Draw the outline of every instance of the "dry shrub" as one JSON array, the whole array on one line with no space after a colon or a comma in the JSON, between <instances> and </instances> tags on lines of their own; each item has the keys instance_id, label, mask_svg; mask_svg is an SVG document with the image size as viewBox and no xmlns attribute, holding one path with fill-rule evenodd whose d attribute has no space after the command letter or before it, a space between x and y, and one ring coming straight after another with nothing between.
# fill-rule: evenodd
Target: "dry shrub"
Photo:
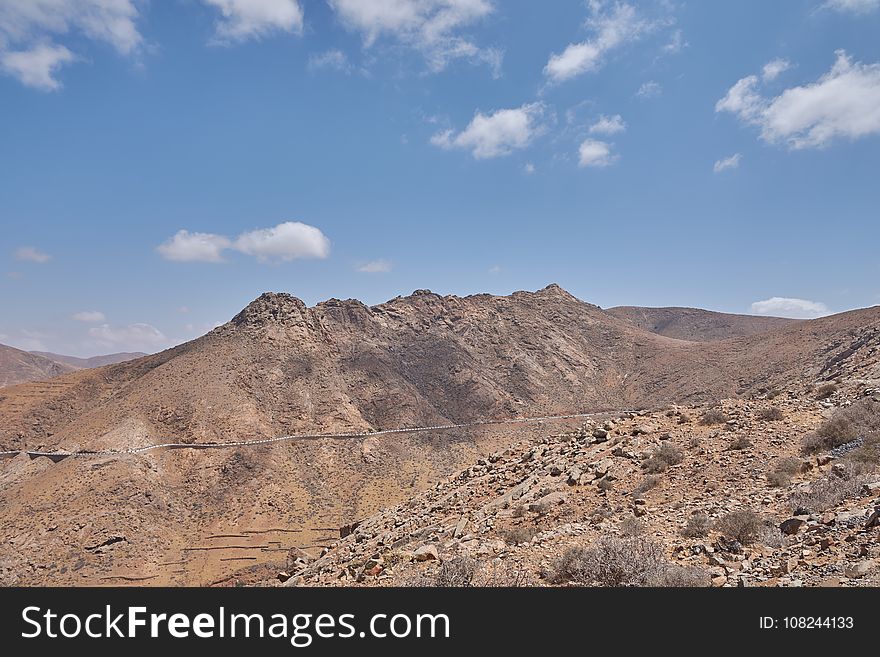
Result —
<instances>
[{"instance_id":1,"label":"dry shrub","mask_svg":"<svg viewBox=\"0 0 880 657\"><path fill-rule=\"evenodd\" d=\"M871 400L863 400L848 407L838 409L832 418L823 422L815 432L805 437L802 442L802 451L807 454L811 454L832 449L851 442L860 437L867 438L880 432L880 404Z\"/></svg>"},{"instance_id":2,"label":"dry shrub","mask_svg":"<svg viewBox=\"0 0 880 657\"><path fill-rule=\"evenodd\" d=\"M642 481L633 489L632 494L635 497L639 497L656 487L661 482L662 478L656 475L648 475L642 479Z\"/></svg>"},{"instance_id":3,"label":"dry shrub","mask_svg":"<svg viewBox=\"0 0 880 657\"><path fill-rule=\"evenodd\" d=\"M729 419L726 413L720 408L710 409L704 412L700 420L700 424L705 425L713 425L726 423Z\"/></svg>"},{"instance_id":4,"label":"dry shrub","mask_svg":"<svg viewBox=\"0 0 880 657\"><path fill-rule=\"evenodd\" d=\"M434 586L443 587L472 587L477 569L477 562L472 558L465 556L459 556L445 561L441 564L435 579Z\"/></svg>"},{"instance_id":5,"label":"dry shrub","mask_svg":"<svg viewBox=\"0 0 880 657\"><path fill-rule=\"evenodd\" d=\"M523 525L502 529L498 532L500 537L509 545L517 545L527 543L531 541L538 532L534 527Z\"/></svg>"},{"instance_id":6,"label":"dry shrub","mask_svg":"<svg viewBox=\"0 0 880 657\"><path fill-rule=\"evenodd\" d=\"M775 463L772 469L768 472L767 477L768 484L773 487L783 488L789 485L793 477L802 471L804 464L801 460L794 457L784 457Z\"/></svg>"},{"instance_id":7,"label":"dry shrub","mask_svg":"<svg viewBox=\"0 0 880 657\"><path fill-rule=\"evenodd\" d=\"M690 517L686 525L681 532L684 537L695 538L704 537L708 535L712 525L711 519L705 513L699 512L695 512Z\"/></svg>"},{"instance_id":8,"label":"dry shrub","mask_svg":"<svg viewBox=\"0 0 880 657\"><path fill-rule=\"evenodd\" d=\"M649 473L655 474L663 472L671 466L682 462L684 455L683 451L679 448L668 444L664 444L651 455L643 464L643 468Z\"/></svg>"},{"instance_id":9,"label":"dry shrub","mask_svg":"<svg viewBox=\"0 0 880 657\"><path fill-rule=\"evenodd\" d=\"M664 571L658 584L660 586L676 588L699 588L711 586L711 575L705 570L695 566L690 566L670 565Z\"/></svg>"},{"instance_id":10,"label":"dry shrub","mask_svg":"<svg viewBox=\"0 0 880 657\"><path fill-rule=\"evenodd\" d=\"M827 383L820 386L816 389L815 396L816 400L822 400L827 399L833 395L837 390L837 386L833 383Z\"/></svg>"},{"instance_id":11,"label":"dry shrub","mask_svg":"<svg viewBox=\"0 0 880 657\"><path fill-rule=\"evenodd\" d=\"M685 424L689 423L693 420L692 419L689 414L683 412L679 415L678 420L678 424Z\"/></svg>"},{"instance_id":12,"label":"dry shrub","mask_svg":"<svg viewBox=\"0 0 880 657\"><path fill-rule=\"evenodd\" d=\"M765 421L778 421L783 419L783 414L780 408L776 407L771 407L763 409L757 414L757 419Z\"/></svg>"},{"instance_id":13,"label":"dry shrub","mask_svg":"<svg viewBox=\"0 0 880 657\"><path fill-rule=\"evenodd\" d=\"M641 519L631 516L630 516L621 521L619 529L622 535L628 537L633 537L646 535L647 527Z\"/></svg>"},{"instance_id":14,"label":"dry shrub","mask_svg":"<svg viewBox=\"0 0 880 657\"><path fill-rule=\"evenodd\" d=\"M752 544L760 538L764 530L764 521L758 513L750 509L744 509L731 512L717 521L715 527L725 538L735 540L744 545Z\"/></svg>"},{"instance_id":15,"label":"dry shrub","mask_svg":"<svg viewBox=\"0 0 880 657\"><path fill-rule=\"evenodd\" d=\"M569 548L557 562L553 574L553 582L558 583L572 582L581 585L594 585L612 587L637 586L650 586L658 583L666 569L663 549L660 545L642 537L624 537L602 536L588 548L579 547Z\"/></svg>"},{"instance_id":16,"label":"dry shrub","mask_svg":"<svg viewBox=\"0 0 880 657\"><path fill-rule=\"evenodd\" d=\"M789 505L792 511L805 511L811 513L820 513L837 506L845 500L860 497L863 485L873 478L865 475L863 470L858 463L848 463L843 469L833 472L826 477L813 482L807 490L799 490L792 494L789 500Z\"/></svg>"},{"instance_id":17,"label":"dry shrub","mask_svg":"<svg viewBox=\"0 0 880 657\"><path fill-rule=\"evenodd\" d=\"M745 436L738 436L733 439L726 449L729 451L740 451L749 449L753 447L753 443Z\"/></svg>"}]
</instances>

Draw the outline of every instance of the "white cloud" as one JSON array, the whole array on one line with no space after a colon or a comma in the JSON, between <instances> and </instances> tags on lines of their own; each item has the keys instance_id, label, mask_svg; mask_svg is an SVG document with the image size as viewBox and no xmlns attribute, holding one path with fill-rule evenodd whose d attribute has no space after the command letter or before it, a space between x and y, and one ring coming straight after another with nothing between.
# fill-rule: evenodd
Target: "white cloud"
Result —
<instances>
[{"instance_id":1,"label":"white cloud","mask_svg":"<svg viewBox=\"0 0 880 657\"><path fill-rule=\"evenodd\" d=\"M365 273L386 273L392 271L392 263L383 259L373 260L357 267L357 271Z\"/></svg>"},{"instance_id":2,"label":"white cloud","mask_svg":"<svg viewBox=\"0 0 880 657\"><path fill-rule=\"evenodd\" d=\"M610 144L599 140L587 139L580 144L579 151L579 167L586 167L601 168L611 165L617 158L612 153Z\"/></svg>"},{"instance_id":3,"label":"white cloud","mask_svg":"<svg viewBox=\"0 0 880 657\"><path fill-rule=\"evenodd\" d=\"M787 89L777 96L770 98L764 96L758 91L759 79L753 75L739 80L716 105L716 112L726 111L736 114L742 121L760 127L762 139L769 143L785 143L792 149L825 147L836 139L855 139L880 133L880 64L855 63L842 51L837 51L837 58L830 71L812 83Z\"/></svg>"},{"instance_id":4,"label":"white cloud","mask_svg":"<svg viewBox=\"0 0 880 657\"><path fill-rule=\"evenodd\" d=\"M150 324L140 323L134 323L122 326L113 326L106 324L97 327L93 327L88 330L88 335L99 343L101 347L122 349L131 351L140 350L149 350L163 347L169 345L169 339L158 329Z\"/></svg>"},{"instance_id":5,"label":"white cloud","mask_svg":"<svg viewBox=\"0 0 880 657\"><path fill-rule=\"evenodd\" d=\"M665 54L672 55L680 52L690 45L683 39L683 33L681 29L678 29L674 31L669 42L663 46L662 50Z\"/></svg>"},{"instance_id":6,"label":"white cloud","mask_svg":"<svg viewBox=\"0 0 880 657\"><path fill-rule=\"evenodd\" d=\"M647 81L640 86L636 93L637 97L645 99L654 98L660 96L662 92L662 86L657 81Z\"/></svg>"},{"instance_id":7,"label":"white cloud","mask_svg":"<svg viewBox=\"0 0 880 657\"><path fill-rule=\"evenodd\" d=\"M370 47L382 37L388 37L406 46L421 51L426 58L431 70L437 72L446 68L450 62L456 59L467 59L477 63L487 63L496 77L500 74L503 52L495 48L481 48L460 33L461 29L476 23L494 12L494 4L489 0L335 0L329 0L330 5L346 28L362 33L366 47Z\"/></svg>"},{"instance_id":8,"label":"white cloud","mask_svg":"<svg viewBox=\"0 0 880 657\"><path fill-rule=\"evenodd\" d=\"M43 264L51 260L52 256L34 247L28 246L24 246L17 249L15 253L16 260L32 262L39 264Z\"/></svg>"},{"instance_id":9,"label":"white cloud","mask_svg":"<svg viewBox=\"0 0 880 657\"><path fill-rule=\"evenodd\" d=\"M143 46L143 39L136 26L139 13L136 0L1 0L0 5L0 67L4 72L17 78L26 85L45 90L58 89L60 84L54 75L61 66L72 62L78 58L64 45L56 43L56 39L67 37L74 33L90 40L108 43L123 55L133 54Z\"/></svg>"},{"instance_id":10,"label":"white cloud","mask_svg":"<svg viewBox=\"0 0 880 657\"><path fill-rule=\"evenodd\" d=\"M530 175L535 173L536 169L535 165L533 163L529 162L524 165L523 169L525 173Z\"/></svg>"},{"instance_id":11,"label":"white cloud","mask_svg":"<svg viewBox=\"0 0 880 657\"><path fill-rule=\"evenodd\" d=\"M180 230L169 240L157 247L157 251L167 260L182 262L207 262L218 263L223 262L223 251L231 247L232 242L225 236L208 233L191 233L186 230Z\"/></svg>"},{"instance_id":12,"label":"white cloud","mask_svg":"<svg viewBox=\"0 0 880 657\"><path fill-rule=\"evenodd\" d=\"M829 314L829 310L824 303L795 298L773 297L766 300L751 303L751 313L799 319L806 319L819 317Z\"/></svg>"},{"instance_id":13,"label":"white cloud","mask_svg":"<svg viewBox=\"0 0 880 657\"><path fill-rule=\"evenodd\" d=\"M219 263L224 262L224 251L232 249L257 258L259 262L286 261L302 258L325 258L329 255L330 242L318 228L299 222L287 221L267 229L258 229L242 233L234 241L225 236L211 233L191 233L186 230L181 230L156 249L165 259L180 262L202 262Z\"/></svg>"},{"instance_id":14,"label":"white cloud","mask_svg":"<svg viewBox=\"0 0 880 657\"><path fill-rule=\"evenodd\" d=\"M489 274L494 275L501 273L502 269L499 265L495 265L491 267L490 267L488 271Z\"/></svg>"},{"instance_id":15,"label":"white cloud","mask_svg":"<svg viewBox=\"0 0 880 657\"><path fill-rule=\"evenodd\" d=\"M315 53L309 56L308 67L309 71L330 70L334 70L346 73L351 73L351 66L345 53L337 49L333 49L320 53Z\"/></svg>"},{"instance_id":16,"label":"white cloud","mask_svg":"<svg viewBox=\"0 0 880 657\"><path fill-rule=\"evenodd\" d=\"M106 318L103 312L97 311L81 311L72 315L72 319L82 322L93 323L104 322Z\"/></svg>"},{"instance_id":17,"label":"white cloud","mask_svg":"<svg viewBox=\"0 0 880 657\"><path fill-rule=\"evenodd\" d=\"M860 14L865 14L880 8L880 0L829 0L824 6L835 10Z\"/></svg>"},{"instance_id":18,"label":"white cloud","mask_svg":"<svg viewBox=\"0 0 880 657\"><path fill-rule=\"evenodd\" d=\"M478 111L467 127L457 134L451 129L434 135L430 141L436 146L446 149L461 149L470 151L475 159L486 159L508 155L515 150L526 148L543 130L542 120L545 110L543 103L530 103L517 108L498 110L488 116Z\"/></svg>"},{"instance_id":19,"label":"white cloud","mask_svg":"<svg viewBox=\"0 0 880 657\"><path fill-rule=\"evenodd\" d=\"M234 244L234 248L241 252L256 257L261 263L276 260L287 261L303 258L325 258L329 255L330 243L326 236L317 228L300 222L287 221L272 228L255 230L241 234Z\"/></svg>"},{"instance_id":20,"label":"white cloud","mask_svg":"<svg viewBox=\"0 0 880 657\"><path fill-rule=\"evenodd\" d=\"M791 64L787 59L777 58L767 63L762 70L762 79L765 81L771 81L778 77L782 73L791 68Z\"/></svg>"},{"instance_id":21,"label":"white cloud","mask_svg":"<svg viewBox=\"0 0 880 657\"><path fill-rule=\"evenodd\" d=\"M61 84L54 76L59 68L75 60L75 56L64 46L45 44L39 44L28 50L4 52L0 53L0 67L5 72L14 77L27 86L48 91L60 89Z\"/></svg>"},{"instance_id":22,"label":"white cloud","mask_svg":"<svg viewBox=\"0 0 880 657\"><path fill-rule=\"evenodd\" d=\"M714 163L713 169L714 173L719 173L731 169L735 169L739 167L741 160L741 153L737 153L725 158L718 160Z\"/></svg>"},{"instance_id":23,"label":"white cloud","mask_svg":"<svg viewBox=\"0 0 880 657\"><path fill-rule=\"evenodd\" d=\"M611 116L600 115L599 119L589 128L589 134L612 135L625 131L627 126L619 114Z\"/></svg>"},{"instance_id":24,"label":"white cloud","mask_svg":"<svg viewBox=\"0 0 880 657\"><path fill-rule=\"evenodd\" d=\"M303 12L298 0L203 0L204 3L221 11L222 17L216 24L216 42L221 43L239 42L254 38L258 39L278 32L301 33L303 25Z\"/></svg>"},{"instance_id":25,"label":"white cloud","mask_svg":"<svg viewBox=\"0 0 880 657\"><path fill-rule=\"evenodd\" d=\"M544 69L544 75L553 82L562 82L583 74L597 70L602 66L606 53L629 42L636 40L645 32L653 27L652 23L641 18L633 6L625 3L615 3L610 11L605 12L603 2L590 2L591 16L586 25L593 31L593 37L587 41L569 44L561 53L551 55Z\"/></svg>"}]
</instances>

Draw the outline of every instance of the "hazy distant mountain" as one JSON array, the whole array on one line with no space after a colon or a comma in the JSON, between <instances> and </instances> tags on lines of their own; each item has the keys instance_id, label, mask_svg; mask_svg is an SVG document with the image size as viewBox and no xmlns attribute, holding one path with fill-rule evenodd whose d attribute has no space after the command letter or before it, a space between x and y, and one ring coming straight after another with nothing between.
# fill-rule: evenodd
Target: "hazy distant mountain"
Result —
<instances>
[{"instance_id":1,"label":"hazy distant mountain","mask_svg":"<svg viewBox=\"0 0 880 657\"><path fill-rule=\"evenodd\" d=\"M621 306L607 309L609 314L629 322L641 329L664 336L685 340L703 342L756 335L787 326L796 321L791 319L722 313L699 309L678 307L661 307L657 308Z\"/></svg>"},{"instance_id":2,"label":"hazy distant mountain","mask_svg":"<svg viewBox=\"0 0 880 657\"><path fill-rule=\"evenodd\" d=\"M124 352L105 355L101 355L88 358L81 358L47 352L32 351L31 353L79 369L87 369L129 361L148 355L142 352Z\"/></svg>"},{"instance_id":3,"label":"hazy distant mountain","mask_svg":"<svg viewBox=\"0 0 880 657\"><path fill-rule=\"evenodd\" d=\"M0 345L0 387L32 381L44 380L61 374L73 371L74 367L34 354L4 345Z\"/></svg>"}]
</instances>

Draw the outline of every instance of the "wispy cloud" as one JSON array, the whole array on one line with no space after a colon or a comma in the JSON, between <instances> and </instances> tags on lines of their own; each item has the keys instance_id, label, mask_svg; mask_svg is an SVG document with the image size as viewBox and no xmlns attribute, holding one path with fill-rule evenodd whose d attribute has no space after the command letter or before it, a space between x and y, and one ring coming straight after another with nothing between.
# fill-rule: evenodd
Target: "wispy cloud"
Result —
<instances>
[{"instance_id":1,"label":"wispy cloud","mask_svg":"<svg viewBox=\"0 0 880 657\"><path fill-rule=\"evenodd\" d=\"M353 70L346 54L340 50L336 49L332 49L319 53L314 53L309 56L308 63L308 69L313 72L324 70L332 70L348 74Z\"/></svg>"},{"instance_id":2,"label":"wispy cloud","mask_svg":"<svg viewBox=\"0 0 880 657\"><path fill-rule=\"evenodd\" d=\"M444 70L452 61L461 59L488 65L494 77L500 76L504 51L494 47L479 46L462 31L485 19L495 11L494 3L489 0L395 0L380 2L373 0L329 0L329 4L346 27L363 35L365 47L370 48L381 39L386 38L422 53L431 71L438 72Z\"/></svg>"},{"instance_id":3,"label":"wispy cloud","mask_svg":"<svg viewBox=\"0 0 880 657\"><path fill-rule=\"evenodd\" d=\"M644 99L656 98L662 94L662 86L657 82L652 80L642 83L636 93L636 97Z\"/></svg>"},{"instance_id":4,"label":"wispy cloud","mask_svg":"<svg viewBox=\"0 0 880 657\"><path fill-rule=\"evenodd\" d=\"M103 312L97 311L82 311L75 313L71 316L74 320L86 323L93 323L104 322L106 318Z\"/></svg>"},{"instance_id":5,"label":"wispy cloud","mask_svg":"<svg viewBox=\"0 0 880 657\"><path fill-rule=\"evenodd\" d=\"M218 10L222 16L217 22L214 43L227 44L266 37L279 32L298 34L302 32L303 24L303 11L298 0L202 0L203 3Z\"/></svg>"},{"instance_id":6,"label":"wispy cloud","mask_svg":"<svg viewBox=\"0 0 880 657\"><path fill-rule=\"evenodd\" d=\"M619 114L611 116L601 115L598 120L589 127L589 134L612 135L626 131L627 125Z\"/></svg>"},{"instance_id":7,"label":"wispy cloud","mask_svg":"<svg viewBox=\"0 0 880 657\"><path fill-rule=\"evenodd\" d=\"M715 174L731 169L735 169L739 167L741 160L741 155L739 152L728 157L717 160L714 164L713 169Z\"/></svg>"},{"instance_id":8,"label":"wispy cloud","mask_svg":"<svg viewBox=\"0 0 880 657\"><path fill-rule=\"evenodd\" d=\"M46 263L52 259L52 256L32 246L24 246L17 249L15 253L16 260L42 264Z\"/></svg>"},{"instance_id":9,"label":"wispy cloud","mask_svg":"<svg viewBox=\"0 0 880 657\"><path fill-rule=\"evenodd\" d=\"M378 259L363 264L357 267L357 271L364 273L386 273L392 271L392 263L384 259Z\"/></svg>"}]
</instances>

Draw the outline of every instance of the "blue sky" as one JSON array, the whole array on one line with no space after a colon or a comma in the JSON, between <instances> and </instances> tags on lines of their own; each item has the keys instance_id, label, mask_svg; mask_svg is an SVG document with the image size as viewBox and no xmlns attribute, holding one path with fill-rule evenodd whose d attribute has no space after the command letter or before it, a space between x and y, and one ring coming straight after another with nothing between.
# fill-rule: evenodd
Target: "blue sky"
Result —
<instances>
[{"instance_id":1,"label":"blue sky","mask_svg":"<svg viewBox=\"0 0 880 657\"><path fill-rule=\"evenodd\" d=\"M556 281L578 297L600 305L685 305L735 312L812 316L880 303L880 0L758 2L418 0L0 0L0 302L0 343L81 355L123 350L153 351L203 333L266 290L287 291L311 304L335 296L377 303L418 288L457 294L535 289Z\"/></svg>"}]
</instances>

